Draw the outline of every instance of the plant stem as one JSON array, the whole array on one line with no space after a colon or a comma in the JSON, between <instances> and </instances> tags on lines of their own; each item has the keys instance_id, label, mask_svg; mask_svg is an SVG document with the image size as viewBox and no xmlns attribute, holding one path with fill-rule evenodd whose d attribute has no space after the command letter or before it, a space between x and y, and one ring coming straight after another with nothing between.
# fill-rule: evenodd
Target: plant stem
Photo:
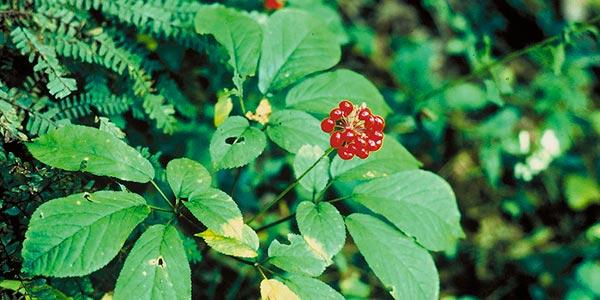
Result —
<instances>
[{"instance_id":1,"label":"plant stem","mask_svg":"<svg viewBox=\"0 0 600 300\"><path fill-rule=\"evenodd\" d=\"M255 231L258 232L265 230L269 228L285 222L291 219L295 216L295 213L294 213L275 221L257 228Z\"/></svg>"},{"instance_id":2,"label":"plant stem","mask_svg":"<svg viewBox=\"0 0 600 300\"><path fill-rule=\"evenodd\" d=\"M172 203L171 203L167 197L154 180L150 180L151 183L160 194L166 203L172 208L175 213L176 209Z\"/></svg>"},{"instance_id":3,"label":"plant stem","mask_svg":"<svg viewBox=\"0 0 600 300\"><path fill-rule=\"evenodd\" d=\"M247 224L251 224L255 219L265 213L273 206L283 199L283 197L295 187L303 177L315 167L323 158L328 156L332 151L333 153L334 148L330 148L318 159L305 171L285 189L273 200L269 203L258 213L249 220Z\"/></svg>"},{"instance_id":4,"label":"plant stem","mask_svg":"<svg viewBox=\"0 0 600 300\"><path fill-rule=\"evenodd\" d=\"M171 213L175 213L173 212L175 211L167 209L151 205L146 205L149 207L154 210L167 212Z\"/></svg>"},{"instance_id":5,"label":"plant stem","mask_svg":"<svg viewBox=\"0 0 600 300\"><path fill-rule=\"evenodd\" d=\"M538 49L546 46L561 39L563 35L555 35L546 39L516 51L512 52L497 60L454 80L448 82L440 87L420 95L415 98L415 103L419 103L443 92L450 88L474 79L477 78L486 73L494 67L505 64L515 59ZM600 22L600 15L599 15L582 24L584 29L585 25L589 26L594 24ZM579 33L585 30L580 28L572 32Z\"/></svg>"},{"instance_id":6,"label":"plant stem","mask_svg":"<svg viewBox=\"0 0 600 300\"><path fill-rule=\"evenodd\" d=\"M274 226L278 225L287 221L295 217L296 213L293 213L276 221L267 224L262 226L255 229L256 232L259 232ZM351 198L351 194L346 196L340 197L325 201L326 202L330 203L334 203L340 201Z\"/></svg>"}]
</instances>

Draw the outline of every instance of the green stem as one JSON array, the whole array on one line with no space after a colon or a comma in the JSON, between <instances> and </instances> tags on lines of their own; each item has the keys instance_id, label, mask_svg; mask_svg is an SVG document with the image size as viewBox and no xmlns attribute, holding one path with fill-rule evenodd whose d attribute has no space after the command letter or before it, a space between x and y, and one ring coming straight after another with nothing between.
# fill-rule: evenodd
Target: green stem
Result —
<instances>
[{"instance_id":1,"label":"green stem","mask_svg":"<svg viewBox=\"0 0 600 300\"><path fill-rule=\"evenodd\" d=\"M454 80L450 81L439 87L416 97L415 99L415 103L419 103L443 92L450 88L474 79L479 77L487 72L496 66L503 65L513 60L540 48L544 47L561 39L562 35L558 34L524 48L508 54L500 59L495 61ZM576 34L584 31L585 26L589 26L594 24L600 22L600 15L591 19L583 24L582 28L572 31Z\"/></svg>"},{"instance_id":2,"label":"green stem","mask_svg":"<svg viewBox=\"0 0 600 300\"><path fill-rule=\"evenodd\" d=\"M151 205L146 205L150 208L154 210L161 211L165 212L174 213L174 211L169 209L166 209Z\"/></svg>"},{"instance_id":3,"label":"green stem","mask_svg":"<svg viewBox=\"0 0 600 300\"><path fill-rule=\"evenodd\" d=\"M250 219L247 224L250 224L257 218L268 211L272 207L285 197L284 196L294 188L304 176L314 168L323 158L328 156L332 151L333 153L334 148L330 148L305 171L285 189L273 200L265 206L262 210Z\"/></svg>"},{"instance_id":4,"label":"green stem","mask_svg":"<svg viewBox=\"0 0 600 300\"><path fill-rule=\"evenodd\" d=\"M274 226L278 225L287 221L293 218L296 214L294 213L275 221L262 226L255 229L256 232L259 232ZM329 203L334 203L340 201L351 198L351 194L346 196L340 197L329 200L325 201Z\"/></svg>"},{"instance_id":5,"label":"green stem","mask_svg":"<svg viewBox=\"0 0 600 300\"><path fill-rule=\"evenodd\" d=\"M154 180L151 180L150 182L160 194L164 200L173 210L173 211L177 211L176 210L174 206L169 200L167 197Z\"/></svg>"}]
</instances>

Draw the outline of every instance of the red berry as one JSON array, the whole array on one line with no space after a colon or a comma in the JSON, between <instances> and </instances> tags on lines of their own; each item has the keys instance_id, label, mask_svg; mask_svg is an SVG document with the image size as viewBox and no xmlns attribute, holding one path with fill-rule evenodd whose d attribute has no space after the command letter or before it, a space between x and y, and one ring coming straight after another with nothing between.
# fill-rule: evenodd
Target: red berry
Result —
<instances>
[{"instance_id":1,"label":"red berry","mask_svg":"<svg viewBox=\"0 0 600 300\"><path fill-rule=\"evenodd\" d=\"M330 138L330 146L334 148L340 148L342 145L344 141L342 137L342 133L338 131L332 134Z\"/></svg>"},{"instance_id":2,"label":"red berry","mask_svg":"<svg viewBox=\"0 0 600 300\"><path fill-rule=\"evenodd\" d=\"M355 155L362 159L366 159L369 155L369 151L366 149L362 147L355 152Z\"/></svg>"},{"instance_id":3,"label":"red berry","mask_svg":"<svg viewBox=\"0 0 600 300\"><path fill-rule=\"evenodd\" d=\"M350 129L347 129L343 132L342 136L343 140L350 143L351 142L355 139L356 135L354 131Z\"/></svg>"},{"instance_id":4,"label":"red berry","mask_svg":"<svg viewBox=\"0 0 600 300\"><path fill-rule=\"evenodd\" d=\"M340 111L341 109L344 114L344 116L348 116L352 112L354 108L352 103L351 102L347 100L344 100L340 102L339 105Z\"/></svg>"},{"instance_id":5,"label":"red berry","mask_svg":"<svg viewBox=\"0 0 600 300\"><path fill-rule=\"evenodd\" d=\"M377 140L377 141L370 139L367 142L368 146L367 147L369 151L376 151L380 149L382 145L382 140Z\"/></svg>"},{"instance_id":6,"label":"red berry","mask_svg":"<svg viewBox=\"0 0 600 300\"><path fill-rule=\"evenodd\" d=\"M372 116L369 116L364 119L364 127L368 129L371 129L373 127L375 120L376 119Z\"/></svg>"},{"instance_id":7,"label":"red berry","mask_svg":"<svg viewBox=\"0 0 600 300\"><path fill-rule=\"evenodd\" d=\"M343 111L338 108L334 108L336 109L331 110L330 114L330 118L335 121L336 121L343 117Z\"/></svg>"},{"instance_id":8,"label":"red berry","mask_svg":"<svg viewBox=\"0 0 600 300\"><path fill-rule=\"evenodd\" d=\"M264 6L266 9L273 10L281 9L284 5L284 2L281 0L264 0Z\"/></svg>"},{"instance_id":9,"label":"red berry","mask_svg":"<svg viewBox=\"0 0 600 300\"><path fill-rule=\"evenodd\" d=\"M354 143L355 143L360 146L362 147L366 147L367 146L367 142L364 138L359 136L355 138Z\"/></svg>"},{"instance_id":10,"label":"red berry","mask_svg":"<svg viewBox=\"0 0 600 300\"><path fill-rule=\"evenodd\" d=\"M339 157L344 160L349 160L353 158L354 157L354 153L350 152L346 147L341 147L343 148L339 148L337 151Z\"/></svg>"},{"instance_id":11,"label":"red berry","mask_svg":"<svg viewBox=\"0 0 600 300\"><path fill-rule=\"evenodd\" d=\"M371 112L370 109L366 108L362 108L358 114L358 119L360 120L364 120L370 116L371 116Z\"/></svg>"},{"instance_id":12,"label":"red berry","mask_svg":"<svg viewBox=\"0 0 600 300\"><path fill-rule=\"evenodd\" d=\"M382 140L384 136L382 132L378 131L373 131L368 134L370 139L376 140L374 141Z\"/></svg>"},{"instance_id":13,"label":"red berry","mask_svg":"<svg viewBox=\"0 0 600 300\"><path fill-rule=\"evenodd\" d=\"M385 126L385 122L383 118L379 116L374 116L374 120L372 128L375 131L383 131L383 130Z\"/></svg>"},{"instance_id":14,"label":"red berry","mask_svg":"<svg viewBox=\"0 0 600 300\"><path fill-rule=\"evenodd\" d=\"M336 123L335 121L329 118L325 118L321 123L321 128L323 131L328 133L333 131L335 127Z\"/></svg>"}]
</instances>

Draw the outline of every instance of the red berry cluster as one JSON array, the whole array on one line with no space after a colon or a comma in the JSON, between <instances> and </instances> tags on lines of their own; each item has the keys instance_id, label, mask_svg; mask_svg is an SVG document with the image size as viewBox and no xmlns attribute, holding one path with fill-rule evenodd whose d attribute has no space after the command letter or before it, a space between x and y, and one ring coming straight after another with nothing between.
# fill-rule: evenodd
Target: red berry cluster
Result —
<instances>
[{"instance_id":1,"label":"red berry cluster","mask_svg":"<svg viewBox=\"0 0 600 300\"><path fill-rule=\"evenodd\" d=\"M385 122L381 116L373 115L370 110L366 105L356 106L346 99L339 103L339 107L332 109L328 117L323 120L321 124L321 129L325 132L330 133L330 143L331 147L336 148L339 157L345 160L349 160L356 156L362 159L366 159L372 151L376 151L380 149L382 145Z\"/></svg>"}]
</instances>

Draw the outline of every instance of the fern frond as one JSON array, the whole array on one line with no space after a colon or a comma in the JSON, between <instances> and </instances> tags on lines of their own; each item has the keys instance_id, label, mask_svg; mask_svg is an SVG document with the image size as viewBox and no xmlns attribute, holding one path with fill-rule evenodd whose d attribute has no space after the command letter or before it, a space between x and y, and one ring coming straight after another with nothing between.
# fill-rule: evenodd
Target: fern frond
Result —
<instances>
[{"instance_id":1,"label":"fern frond","mask_svg":"<svg viewBox=\"0 0 600 300\"><path fill-rule=\"evenodd\" d=\"M75 80L66 76L66 72L63 67L59 62L56 56L56 52L54 48L43 43L37 36L27 29L22 27L16 27L10 34L13 42L22 54L28 56L30 62L34 62L37 57L37 61L34 67L34 71L47 73L48 79L47 87L50 93L57 98L63 98L67 96L77 89L77 84Z\"/></svg>"},{"instance_id":2,"label":"fern frond","mask_svg":"<svg viewBox=\"0 0 600 300\"><path fill-rule=\"evenodd\" d=\"M168 104L164 104L165 99L161 95L147 94L143 99L143 107L145 111L151 119L155 120L157 127L163 129L163 132L169 134L174 132L175 126L177 122L174 116L175 111L172 105Z\"/></svg>"},{"instance_id":3,"label":"fern frond","mask_svg":"<svg viewBox=\"0 0 600 300\"><path fill-rule=\"evenodd\" d=\"M112 94L85 93L77 97L67 98L56 104L59 110L54 119L68 119L72 120L91 115L93 112L92 108L95 108L101 115L111 115L123 113L129 110L129 108L133 100L126 96L119 96Z\"/></svg>"},{"instance_id":4,"label":"fern frond","mask_svg":"<svg viewBox=\"0 0 600 300\"><path fill-rule=\"evenodd\" d=\"M189 118L193 118L197 116L198 112L197 109L181 91L177 85L177 83L165 75L159 78L157 86L159 93L165 97L169 103L173 105L176 110L181 114Z\"/></svg>"}]
</instances>

